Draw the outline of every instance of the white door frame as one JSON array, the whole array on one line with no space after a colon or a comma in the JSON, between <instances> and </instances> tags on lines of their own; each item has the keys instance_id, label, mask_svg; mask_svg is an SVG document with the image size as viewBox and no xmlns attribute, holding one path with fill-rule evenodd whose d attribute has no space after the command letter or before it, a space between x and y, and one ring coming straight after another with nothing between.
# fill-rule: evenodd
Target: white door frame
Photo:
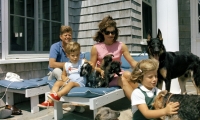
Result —
<instances>
[{"instance_id":1,"label":"white door frame","mask_svg":"<svg viewBox=\"0 0 200 120\"><path fill-rule=\"evenodd\" d=\"M190 14L191 18L190 16L191 24L191 52L196 55L200 57L200 34L198 28L199 30L198 25L199 27L198 22L198 18L199 20L198 15L198 0L191 0L190 3Z\"/></svg>"}]
</instances>

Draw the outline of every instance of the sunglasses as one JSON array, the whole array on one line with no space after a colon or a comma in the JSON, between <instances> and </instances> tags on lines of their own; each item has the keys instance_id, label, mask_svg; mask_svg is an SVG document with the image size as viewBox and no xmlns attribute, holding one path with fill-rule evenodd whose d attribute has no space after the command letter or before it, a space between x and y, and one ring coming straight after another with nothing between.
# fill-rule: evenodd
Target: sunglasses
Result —
<instances>
[{"instance_id":1,"label":"sunglasses","mask_svg":"<svg viewBox=\"0 0 200 120\"><path fill-rule=\"evenodd\" d=\"M116 33L116 31L104 31L105 35L111 35L109 34L115 35Z\"/></svg>"}]
</instances>

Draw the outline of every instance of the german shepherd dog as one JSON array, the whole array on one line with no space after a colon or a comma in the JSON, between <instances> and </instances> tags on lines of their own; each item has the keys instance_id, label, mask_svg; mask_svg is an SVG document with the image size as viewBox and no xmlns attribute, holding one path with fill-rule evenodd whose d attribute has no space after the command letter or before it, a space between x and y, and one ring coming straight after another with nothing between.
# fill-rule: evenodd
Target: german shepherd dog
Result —
<instances>
[{"instance_id":1,"label":"german shepherd dog","mask_svg":"<svg viewBox=\"0 0 200 120\"><path fill-rule=\"evenodd\" d=\"M174 120L200 120L200 96L198 95L191 95L173 94L171 93L166 90L162 90L155 98L154 101L153 106L156 110L159 109L165 108L168 103L171 102L179 102L179 106L178 113L173 115L165 116L161 117L161 119Z\"/></svg>"},{"instance_id":2,"label":"german shepherd dog","mask_svg":"<svg viewBox=\"0 0 200 120\"><path fill-rule=\"evenodd\" d=\"M189 78L190 79L194 82L193 83L197 90L197 94L199 94L200 92L199 87L200 89L200 61L199 57L189 52L167 52L163 43L162 33L161 33L160 29L158 29L157 38L152 38L151 31L148 32L147 37L147 52L149 56L150 59L156 59L159 61L158 76L158 88L162 89L162 84L164 80L165 82L165 87L167 91L170 91L171 81L171 79L179 77L178 78L178 79L182 94L186 92L186 86L185 88L186 82Z\"/></svg>"}]
</instances>

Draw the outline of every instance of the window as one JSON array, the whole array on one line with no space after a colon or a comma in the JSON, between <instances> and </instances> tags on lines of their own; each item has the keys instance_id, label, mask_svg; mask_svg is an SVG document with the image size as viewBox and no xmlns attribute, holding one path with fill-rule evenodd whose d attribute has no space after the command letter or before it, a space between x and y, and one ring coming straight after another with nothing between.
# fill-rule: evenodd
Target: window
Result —
<instances>
[{"instance_id":1,"label":"window","mask_svg":"<svg viewBox=\"0 0 200 120\"><path fill-rule=\"evenodd\" d=\"M152 32L152 8L149 3L146 3L151 1L149 0L148 1L146 0L146 1L145 3L143 0L142 5L142 13L143 27L143 38L147 39L145 38L147 38L147 34L148 30L151 30Z\"/></svg>"},{"instance_id":2,"label":"window","mask_svg":"<svg viewBox=\"0 0 200 120\"><path fill-rule=\"evenodd\" d=\"M198 0L198 31L200 34L200 0Z\"/></svg>"},{"instance_id":3,"label":"window","mask_svg":"<svg viewBox=\"0 0 200 120\"><path fill-rule=\"evenodd\" d=\"M59 33L60 27L64 22L63 4L63 0L10 0L9 5L9 40L8 44L9 48L9 54L41 54L48 53L51 45L52 44L58 41L59 41Z\"/></svg>"}]
</instances>

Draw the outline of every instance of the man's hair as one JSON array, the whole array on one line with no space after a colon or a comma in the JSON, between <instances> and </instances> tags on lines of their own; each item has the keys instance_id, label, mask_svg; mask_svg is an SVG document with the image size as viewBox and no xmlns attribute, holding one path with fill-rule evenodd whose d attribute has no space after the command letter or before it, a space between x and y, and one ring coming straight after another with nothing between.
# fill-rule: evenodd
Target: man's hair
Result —
<instances>
[{"instance_id":1,"label":"man's hair","mask_svg":"<svg viewBox=\"0 0 200 120\"><path fill-rule=\"evenodd\" d=\"M80 51L81 48L79 43L75 42L69 42L66 46L65 48L64 46L64 50L68 55L72 52Z\"/></svg>"},{"instance_id":2,"label":"man's hair","mask_svg":"<svg viewBox=\"0 0 200 120\"><path fill-rule=\"evenodd\" d=\"M60 35L65 34L63 33L70 32L72 35L72 28L69 26L62 25L60 28Z\"/></svg>"}]
</instances>

